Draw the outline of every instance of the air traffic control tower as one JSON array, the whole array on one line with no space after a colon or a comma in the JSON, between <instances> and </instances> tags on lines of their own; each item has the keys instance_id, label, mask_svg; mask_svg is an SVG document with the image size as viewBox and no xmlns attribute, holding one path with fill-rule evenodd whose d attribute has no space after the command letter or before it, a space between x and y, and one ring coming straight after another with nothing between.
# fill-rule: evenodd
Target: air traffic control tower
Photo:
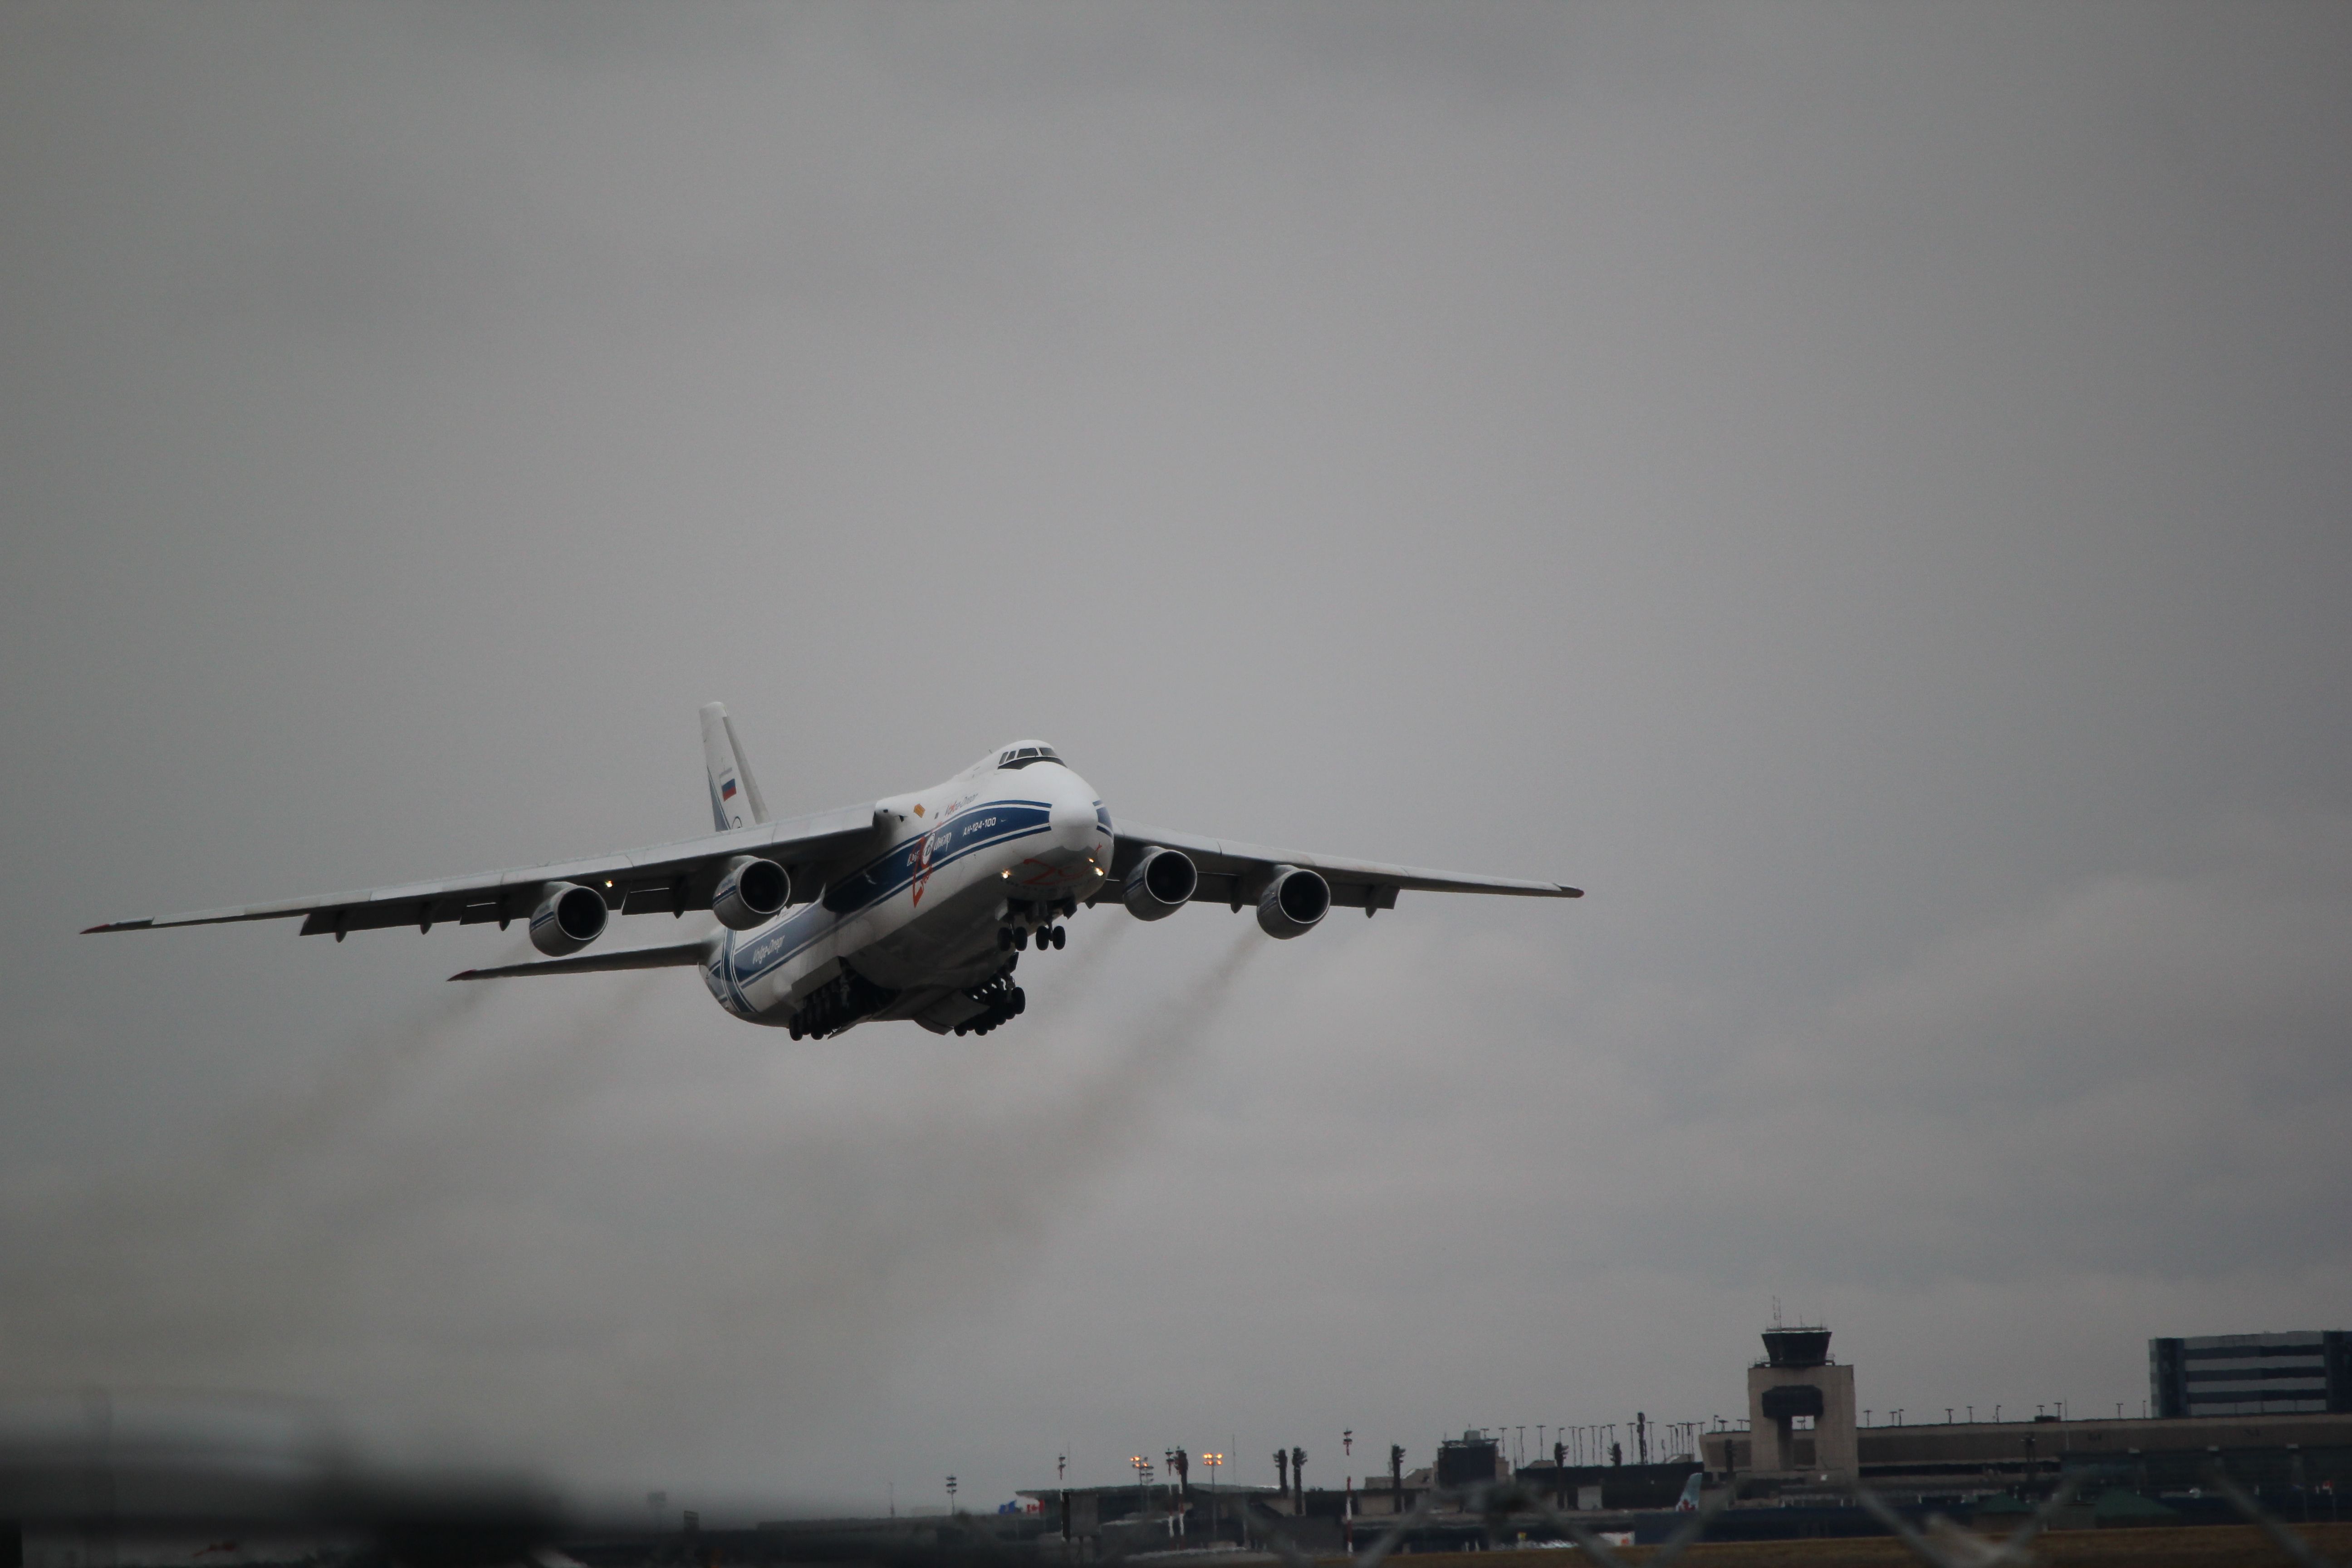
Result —
<instances>
[{"instance_id":1,"label":"air traffic control tower","mask_svg":"<svg viewBox=\"0 0 2352 1568\"><path fill-rule=\"evenodd\" d=\"M1748 1369L1748 1384L1751 1448L1748 1462L1755 1471L1849 1485L1860 1479L1853 1368L1829 1361L1830 1330L1815 1326L1769 1329L1762 1334L1767 1356Z\"/></svg>"}]
</instances>

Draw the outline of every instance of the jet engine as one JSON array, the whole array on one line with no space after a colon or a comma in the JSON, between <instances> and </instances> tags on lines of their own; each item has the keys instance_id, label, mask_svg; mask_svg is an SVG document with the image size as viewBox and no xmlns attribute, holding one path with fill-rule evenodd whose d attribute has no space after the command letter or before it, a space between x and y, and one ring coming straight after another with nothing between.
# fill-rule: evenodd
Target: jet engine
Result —
<instances>
[{"instance_id":1,"label":"jet engine","mask_svg":"<svg viewBox=\"0 0 2352 1568\"><path fill-rule=\"evenodd\" d=\"M530 937L534 946L548 956L560 957L577 952L593 942L605 929L609 913L603 896L592 889L573 883L557 882L546 885L541 900L530 919Z\"/></svg>"},{"instance_id":2,"label":"jet engine","mask_svg":"<svg viewBox=\"0 0 2352 1568\"><path fill-rule=\"evenodd\" d=\"M784 868L773 861L751 856L738 856L729 863L718 882L711 908L722 924L736 931L750 931L769 921L785 906L790 895L790 877Z\"/></svg>"},{"instance_id":3,"label":"jet engine","mask_svg":"<svg viewBox=\"0 0 2352 1568\"><path fill-rule=\"evenodd\" d=\"M1284 866L1276 868L1273 878L1259 899L1257 916L1261 929L1276 939L1287 939L1301 935L1318 924L1330 907L1331 896L1328 883L1312 869Z\"/></svg>"},{"instance_id":4,"label":"jet engine","mask_svg":"<svg viewBox=\"0 0 2352 1568\"><path fill-rule=\"evenodd\" d=\"M1197 871L1190 858L1180 851L1150 847L1125 878L1121 897L1128 910L1139 920L1155 921L1171 914L1192 898L1197 887Z\"/></svg>"}]
</instances>

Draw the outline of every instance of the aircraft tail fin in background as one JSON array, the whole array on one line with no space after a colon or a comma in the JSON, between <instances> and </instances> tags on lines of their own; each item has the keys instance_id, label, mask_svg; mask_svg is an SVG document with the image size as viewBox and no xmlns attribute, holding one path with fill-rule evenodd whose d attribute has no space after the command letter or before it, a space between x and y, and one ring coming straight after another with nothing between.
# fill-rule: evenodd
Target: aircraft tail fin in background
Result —
<instances>
[{"instance_id":1,"label":"aircraft tail fin in background","mask_svg":"<svg viewBox=\"0 0 2352 1568\"><path fill-rule=\"evenodd\" d=\"M715 828L720 831L770 821L769 813L738 742L730 721L721 702L710 702L700 710L702 737Z\"/></svg>"}]
</instances>

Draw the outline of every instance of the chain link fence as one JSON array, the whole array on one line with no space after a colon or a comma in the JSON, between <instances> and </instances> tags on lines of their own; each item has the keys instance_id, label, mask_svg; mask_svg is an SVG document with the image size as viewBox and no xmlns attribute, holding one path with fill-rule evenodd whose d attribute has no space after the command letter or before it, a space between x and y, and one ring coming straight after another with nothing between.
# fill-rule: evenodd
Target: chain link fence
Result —
<instances>
[{"instance_id":1,"label":"chain link fence","mask_svg":"<svg viewBox=\"0 0 2352 1568\"><path fill-rule=\"evenodd\" d=\"M1598 1568L1669 1568L1702 1542L1729 1504L1729 1493L1717 1493L1681 1521L1668 1536L1634 1563L1582 1521L1559 1510L1542 1492L1517 1481L1479 1487L1429 1489L1412 1510L1390 1521L1369 1544L1344 1560L1357 1568L1376 1568L1408 1546L1417 1533L1444 1519L1475 1520L1480 1538L1472 1550L1552 1542L1573 1548ZM2036 1562L2034 1544L2079 1499L2084 1477L2063 1479L2020 1524L1999 1537L1964 1527L1938 1512L1912 1519L1872 1489L1857 1489L1853 1499L1904 1552L1929 1568L2028 1568ZM2279 1516L2218 1467L2207 1476L2207 1483L2294 1568L2352 1568L2352 1558L2335 1562L2305 1532ZM1319 1559L1297 1543L1286 1516L1253 1505L1247 1513L1252 1535L1289 1568L1313 1568ZM1806 1541L1779 1541L1770 1545L1803 1550ZM2172 1529L2196 1532L2210 1526L2182 1524ZM1105 1561L1145 1555L1113 1552Z\"/></svg>"}]
</instances>

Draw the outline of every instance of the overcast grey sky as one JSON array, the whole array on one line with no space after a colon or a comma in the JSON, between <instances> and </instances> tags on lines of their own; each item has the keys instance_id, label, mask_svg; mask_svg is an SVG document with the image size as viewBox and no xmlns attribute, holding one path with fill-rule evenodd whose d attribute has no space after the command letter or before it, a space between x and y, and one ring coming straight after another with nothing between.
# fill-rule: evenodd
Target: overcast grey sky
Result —
<instances>
[{"instance_id":1,"label":"overcast grey sky","mask_svg":"<svg viewBox=\"0 0 2352 1568\"><path fill-rule=\"evenodd\" d=\"M6 798L0 1383L249 1389L325 1399L385 1442L457 1444L678 1496L925 1502L954 1470L970 1502L1185 1443L1265 1481L1277 1444L1336 1483L1339 1429L1425 1453L1447 1427L1730 1415L1769 1301L1832 1321L1869 1406L2139 1407L2147 1335L2345 1325L2352 1298L2352 14L2340 5L1738 5L9 7L0 15L0 785ZM481 930L302 942L280 926L81 939L91 921L523 862L695 832L704 813L694 708L727 700L771 801L809 810L919 785L1016 734L1052 739L1123 816L1281 845L1584 884L1580 906L1430 898L1276 946L1214 909L1151 928L1098 911L1034 974L1021 1026L975 1043L895 1026L809 1045L732 1023L676 973L449 991L440 978L512 941Z\"/></svg>"}]
</instances>

